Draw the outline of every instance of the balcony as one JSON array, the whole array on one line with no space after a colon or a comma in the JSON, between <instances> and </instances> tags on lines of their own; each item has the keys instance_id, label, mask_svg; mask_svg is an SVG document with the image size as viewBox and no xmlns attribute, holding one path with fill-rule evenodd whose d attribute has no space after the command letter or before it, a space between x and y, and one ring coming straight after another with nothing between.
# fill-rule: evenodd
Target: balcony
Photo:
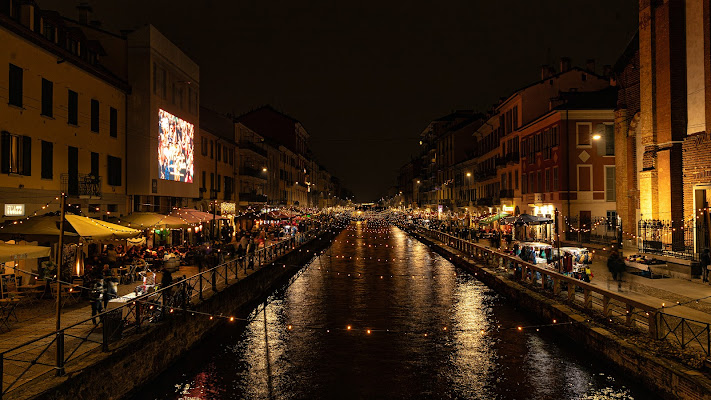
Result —
<instances>
[{"instance_id":1,"label":"balcony","mask_svg":"<svg viewBox=\"0 0 711 400\"><path fill-rule=\"evenodd\" d=\"M258 194L253 192L248 192L246 193L239 193L239 201L241 202L258 203L266 203L267 201L267 196L262 194Z\"/></svg>"},{"instance_id":2,"label":"balcony","mask_svg":"<svg viewBox=\"0 0 711 400\"><path fill-rule=\"evenodd\" d=\"M264 157L267 157L267 151L256 144L252 142L242 142L238 145L240 149L246 149Z\"/></svg>"},{"instance_id":3,"label":"balcony","mask_svg":"<svg viewBox=\"0 0 711 400\"><path fill-rule=\"evenodd\" d=\"M240 176L249 176L260 179L266 180L267 178L266 172L264 172L255 168L254 168L246 166L241 168L240 169L240 173L239 171Z\"/></svg>"},{"instance_id":4,"label":"balcony","mask_svg":"<svg viewBox=\"0 0 711 400\"><path fill-rule=\"evenodd\" d=\"M502 199L513 199L514 197L514 190L512 189L502 189L504 190L500 190L499 197Z\"/></svg>"},{"instance_id":5,"label":"balcony","mask_svg":"<svg viewBox=\"0 0 711 400\"><path fill-rule=\"evenodd\" d=\"M91 199L99 199L102 197L101 188L101 177L89 174L73 174L65 173L60 175L61 190L67 194L67 196Z\"/></svg>"},{"instance_id":6,"label":"balcony","mask_svg":"<svg viewBox=\"0 0 711 400\"><path fill-rule=\"evenodd\" d=\"M496 157L495 162L495 166L498 167L504 166L508 163L507 162L505 157Z\"/></svg>"}]
</instances>

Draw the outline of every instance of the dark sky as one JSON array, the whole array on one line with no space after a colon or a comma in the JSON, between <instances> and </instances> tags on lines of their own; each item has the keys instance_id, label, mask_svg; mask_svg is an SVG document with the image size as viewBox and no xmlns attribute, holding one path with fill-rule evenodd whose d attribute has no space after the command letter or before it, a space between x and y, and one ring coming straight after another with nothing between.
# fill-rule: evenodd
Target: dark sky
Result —
<instances>
[{"instance_id":1,"label":"dark sky","mask_svg":"<svg viewBox=\"0 0 711 400\"><path fill-rule=\"evenodd\" d=\"M541 63L555 63L563 56L572 57L574 65L584 65L586 59L595 58L600 73L604 64L613 64L637 29L638 0L531 0L393 1L203 0L93 0L94 18L110 30L135 27L150 22L201 66L201 104L223 112L242 113L268 103L302 121L311 136L311 145L319 161L356 193L359 202L379 198L394 184L398 169L418 148L418 135L432 119L456 109L484 110L499 98L539 78ZM38 0L39 5L76 19L75 0Z\"/></svg>"}]
</instances>

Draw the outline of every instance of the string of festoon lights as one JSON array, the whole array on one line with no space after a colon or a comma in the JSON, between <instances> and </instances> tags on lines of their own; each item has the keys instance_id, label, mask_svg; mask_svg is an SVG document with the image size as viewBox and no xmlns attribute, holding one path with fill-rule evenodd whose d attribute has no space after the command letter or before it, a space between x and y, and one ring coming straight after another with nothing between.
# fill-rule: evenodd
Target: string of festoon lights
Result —
<instances>
[{"instance_id":1,"label":"string of festoon lights","mask_svg":"<svg viewBox=\"0 0 711 400\"><path fill-rule=\"evenodd\" d=\"M43 212L41 211L49 208L49 206L58 201L61 197L56 197L48 202L47 202L38 209L33 212L29 213L26 217L20 219L10 220L0 224L0 229L4 229L6 226L22 224L26 221L34 217L39 216L38 213Z\"/></svg>"}]
</instances>

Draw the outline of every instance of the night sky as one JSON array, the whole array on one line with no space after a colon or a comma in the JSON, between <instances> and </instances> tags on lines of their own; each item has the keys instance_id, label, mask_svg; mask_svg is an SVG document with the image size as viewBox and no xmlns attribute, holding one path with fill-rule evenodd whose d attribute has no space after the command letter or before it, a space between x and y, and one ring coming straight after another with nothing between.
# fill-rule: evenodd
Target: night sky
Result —
<instances>
[{"instance_id":1,"label":"night sky","mask_svg":"<svg viewBox=\"0 0 711 400\"><path fill-rule=\"evenodd\" d=\"M89 2L95 13L89 18L99 20L107 30L131 29L150 22L200 65L201 105L238 115L268 103L301 121L311 136L311 145L319 162L355 192L359 202L380 198L395 182L397 171L418 149L418 135L432 119L456 109L486 110L492 103L540 77L540 64L556 64L561 56L572 57L574 65L584 66L586 59L595 58L599 74L604 64L613 64L637 29L638 0L572 0L430 1L313 1L259 0L255 1L95 0ZM77 20L76 0L37 0L41 8L56 10Z\"/></svg>"}]
</instances>

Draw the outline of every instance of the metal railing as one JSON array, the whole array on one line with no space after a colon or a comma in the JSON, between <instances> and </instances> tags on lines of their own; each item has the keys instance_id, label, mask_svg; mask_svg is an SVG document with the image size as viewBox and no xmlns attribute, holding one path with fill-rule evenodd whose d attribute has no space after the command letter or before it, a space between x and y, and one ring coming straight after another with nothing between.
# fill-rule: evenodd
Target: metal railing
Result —
<instances>
[{"instance_id":1,"label":"metal railing","mask_svg":"<svg viewBox=\"0 0 711 400\"><path fill-rule=\"evenodd\" d=\"M301 233L248 254L225 261L189 277L184 276L173 284L129 300L124 304L28 341L0 353L0 399L8 393L40 378L51 376L53 372L58 376L64 375L70 366L73 371L85 367L81 361L87 354L100 349L105 352L112 351L113 344L131 335L147 329L148 324L175 317L181 313L185 318L193 306L203 300L206 294L214 293L238 281L240 271L250 269L257 270L332 228L332 225L325 225L320 228Z\"/></svg>"},{"instance_id":2,"label":"metal railing","mask_svg":"<svg viewBox=\"0 0 711 400\"><path fill-rule=\"evenodd\" d=\"M668 256L691 260L698 260L699 252L695 250L694 242L697 242L700 249L705 247L704 243L708 243L709 233L708 226L700 220L693 220L676 223L672 221L647 219L638 221L638 248L640 252L663 255Z\"/></svg>"},{"instance_id":3,"label":"metal railing","mask_svg":"<svg viewBox=\"0 0 711 400\"><path fill-rule=\"evenodd\" d=\"M711 355L711 333L710 324L669 314L661 309L641 303L615 292L604 289L544 267L526 262L515 256L496 251L446 233L417 226L416 231L424 236L436 239L443 243L472 257L478 262L490 267L496 272L542 291L556 299L572 304L594 316L593 311L602 314L607 322L614 324L621 324L627 328L642 330L652 338L658 340L665 340L669 343L680 348L700 352L707 356Z\"/></svg>"}]
</instances>

